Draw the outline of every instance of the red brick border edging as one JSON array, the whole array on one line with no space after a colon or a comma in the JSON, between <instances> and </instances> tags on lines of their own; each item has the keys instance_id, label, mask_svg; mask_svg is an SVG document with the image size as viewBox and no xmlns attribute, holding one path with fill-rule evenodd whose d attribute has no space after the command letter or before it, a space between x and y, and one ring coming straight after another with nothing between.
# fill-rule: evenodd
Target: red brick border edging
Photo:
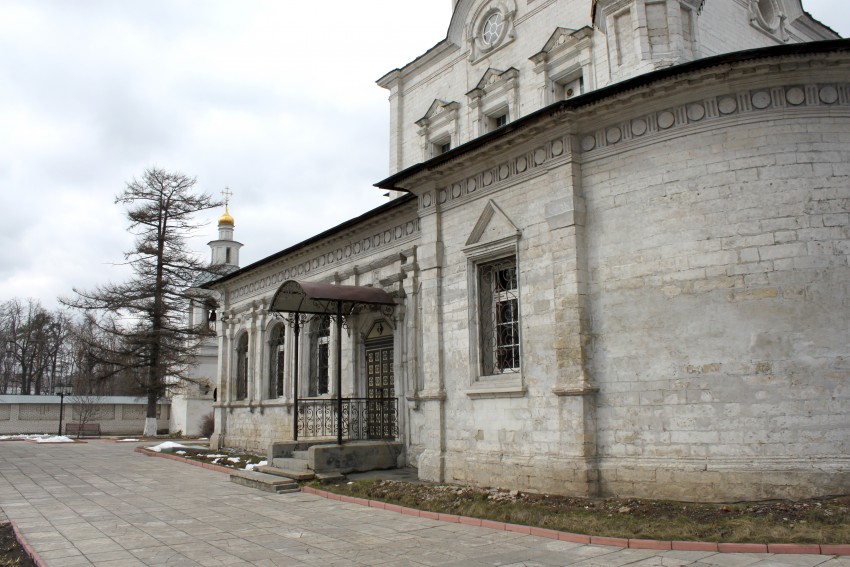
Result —
<instances>
[{"instance_id":1,"label":"red brick border edging","mask_svg":"<svg viewBox=\"0 0 850 567\"><path fill-rule=\"evenodd\" d=\"M151 451L144 447L136 447L134 451L135 452L151 457L158 457L178 461L210 470L226 473L232 473L236 471L236 469L210 463L206 463L189 459L179 456L166 453Z\"/></svg>"},{"instance_id":2,"label":"red brick border edging","mask_svg":"<svg viewBox=\"0 0 850 567\"><path fill-rule=\"evenodd\" d=\"M304 486L302 492L341 502L353 503L423 518L484 527L492 529L509 531L583 544L603 545L637 549L688 551L702 551L728 553L816 554L814 555L850 555L850 545L788 544L745 544L679 541L668 541L616 538L585 535L527 526L461 516L424 511L376 501L339 495L326 491Z\"/></svg>"},{"instance_id":3,"label":"red brick border edging","mask_svg":"<svg viewBox=\"0 0 850 567\"><path fill-rule=\"evenodd\" d=\"M37 567L44 567L46 565L39 555L26 540L15 523L11 521L7 522L11 525L16 541L20 544L24 551L30 558Z\"/></svg>"}]
</instances>

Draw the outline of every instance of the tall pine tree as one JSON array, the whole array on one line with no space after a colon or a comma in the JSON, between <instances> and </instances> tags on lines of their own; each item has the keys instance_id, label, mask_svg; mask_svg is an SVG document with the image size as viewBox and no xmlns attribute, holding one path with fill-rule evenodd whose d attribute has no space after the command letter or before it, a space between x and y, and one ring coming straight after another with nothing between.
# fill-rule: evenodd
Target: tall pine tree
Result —
<instances>
[{"instance_id":1,"label":"tall pine tree","mask_svg":"<svg viewBox=\"0 0 850 567\"><path fill-rule=\"evenodd\" d=\"M133 277L124 283L110 283L88 291L75 290L76 298L62 300L67 305L87 311L95 311L110 315L100 320L111 322L106 330L120 339L113 342L112 350L99 352L99 358L133 371L147 397L147 407L144 436L156 435L156 403L165 396L170 387L179 386L188 379L187 369L194 362L200 338L204 330L189 326L187 316L193 283L203 273L213 269L189 251L186 238L202 224L194 220L194 214L222 205L209 195L195 191L196 178L154 168L145 171L140 180L132 179L114 201L126 207L129 224L128 230L136 235L134 247L125 254L125 259L132 268Z\"/></svg>"}]
</instances>

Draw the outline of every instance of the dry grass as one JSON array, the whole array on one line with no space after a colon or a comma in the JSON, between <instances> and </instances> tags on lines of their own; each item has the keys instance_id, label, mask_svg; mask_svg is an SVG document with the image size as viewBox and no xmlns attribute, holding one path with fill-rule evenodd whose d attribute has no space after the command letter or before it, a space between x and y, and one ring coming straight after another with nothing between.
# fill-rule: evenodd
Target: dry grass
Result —
<instances>
[{"instance_id":1,"label":"dry grass","mask_svg":"<svg viewBox=\"0 0 850 567\"><path fill-rule=\"evenodd\" d=\"M334 492L431 511L599 536L668 540L749 543L799 543L842 544L850 542L850 497L845 497L795 502L779 501L739 504L701 504L635 499L586 499L431 484L416 484L393 481L360 481L328 487Z\"/></svg>"}]
</instances>

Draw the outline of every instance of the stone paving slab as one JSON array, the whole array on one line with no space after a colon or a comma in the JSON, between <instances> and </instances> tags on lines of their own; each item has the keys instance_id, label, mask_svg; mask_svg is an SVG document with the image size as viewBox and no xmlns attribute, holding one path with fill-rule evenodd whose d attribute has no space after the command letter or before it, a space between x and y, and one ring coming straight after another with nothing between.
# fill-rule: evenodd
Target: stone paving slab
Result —
<instances>
[{"instance_id":1,"label":"stone paving slab","mask_svg":"<svg viewBox=\"0 0 850 567\"><path fill-rule=\"evenodd\" d=\"M360 566L552 566L569 565L611 567L626 565L680 567L850 567L850 558L813 555L746 554L635 549L579 544L531 535L422 518L303 493L279 494L263 492L230 482L228 474L135 453L133 445L96 441L84 444L56 444L4 443L0 455L0 517L12 520L47 567L99 566L106 567L158 566Z\"/></svg>"}]
</instances>

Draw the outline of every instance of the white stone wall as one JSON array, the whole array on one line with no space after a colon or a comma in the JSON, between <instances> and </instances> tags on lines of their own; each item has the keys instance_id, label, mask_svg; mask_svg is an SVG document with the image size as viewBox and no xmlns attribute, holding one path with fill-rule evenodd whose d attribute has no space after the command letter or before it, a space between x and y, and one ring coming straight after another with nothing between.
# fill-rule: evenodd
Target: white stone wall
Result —
<instances>
[{"instance_id":1,"label":"white stone wall","mask_svg":"<svg viewBox=\"0 0 850 567\"><path fill-rule=\"evenodd\" d=\"M424 478L556 492L710 499L797 497L838 492L850 479L850 431L846 358L849 335L850 170L850 86L846 81L848 61L842 55L799 58L782 73L774 66L745 64L719 81L705 77L680 90L669 88L676 78L565 116L564 124L466 155L444 168L426 171L404 181L420 198L423 250L434 247L433 265L422 255L423 283L439 308L423 315L424 353L422 402L412 429L410 450ZM521 233L516 245L522 301L522 374L511 383L477 377L474 295L469 293L470 247L489 201L501 210L480 233L497 241L506 234L504 218Z\"/></svg>"},{"instance_id":2,"label":"white stone wall","mask_svg":"<svg viewBox=\"0 0 850 567\"><path fill-rule=\"evenodd\" d=\"M850 440L846 354L850 330L847 280L850 230L848 219L850 138L847 107L839 110L823 102L831 99L832 87L797 87L795 78L788 77L788 86L771 90L774 99L757 115L737 109L726 118L716 117L676 128L653 144L624 144L624 151L589 153L583 167L588 213L588 253L592 284L593 347L589 359L591 374L599 377L598 434L602 487L604 493L638 493L661 485L670 498L708 498L720 492L732 497L799 496L839 489L846 480ZM768 103L757 92L749 93L760 105Z\"/></svg>"},{"instance_id":3,"label":"white stone wall","mask_svg":"<svg viewBox=\"0 0 850 567\"><path fill-rule=\"evenodd\" d=\"M104 396L91 400L67 396L64 401L63 434L65 429L65 424L78 420L78 403L97 405L95 413L91 413L88 422L100 424L102 435L140 435L144 428L146 402L141 398L110 396ZM21 434L56 434L59 428L60 408L60 396L37 396L3 395L0 399L0 435ZM171 411L170 404L161 402L158 406L157 429L167 429Z\"/></svg>"}]
</instances>

